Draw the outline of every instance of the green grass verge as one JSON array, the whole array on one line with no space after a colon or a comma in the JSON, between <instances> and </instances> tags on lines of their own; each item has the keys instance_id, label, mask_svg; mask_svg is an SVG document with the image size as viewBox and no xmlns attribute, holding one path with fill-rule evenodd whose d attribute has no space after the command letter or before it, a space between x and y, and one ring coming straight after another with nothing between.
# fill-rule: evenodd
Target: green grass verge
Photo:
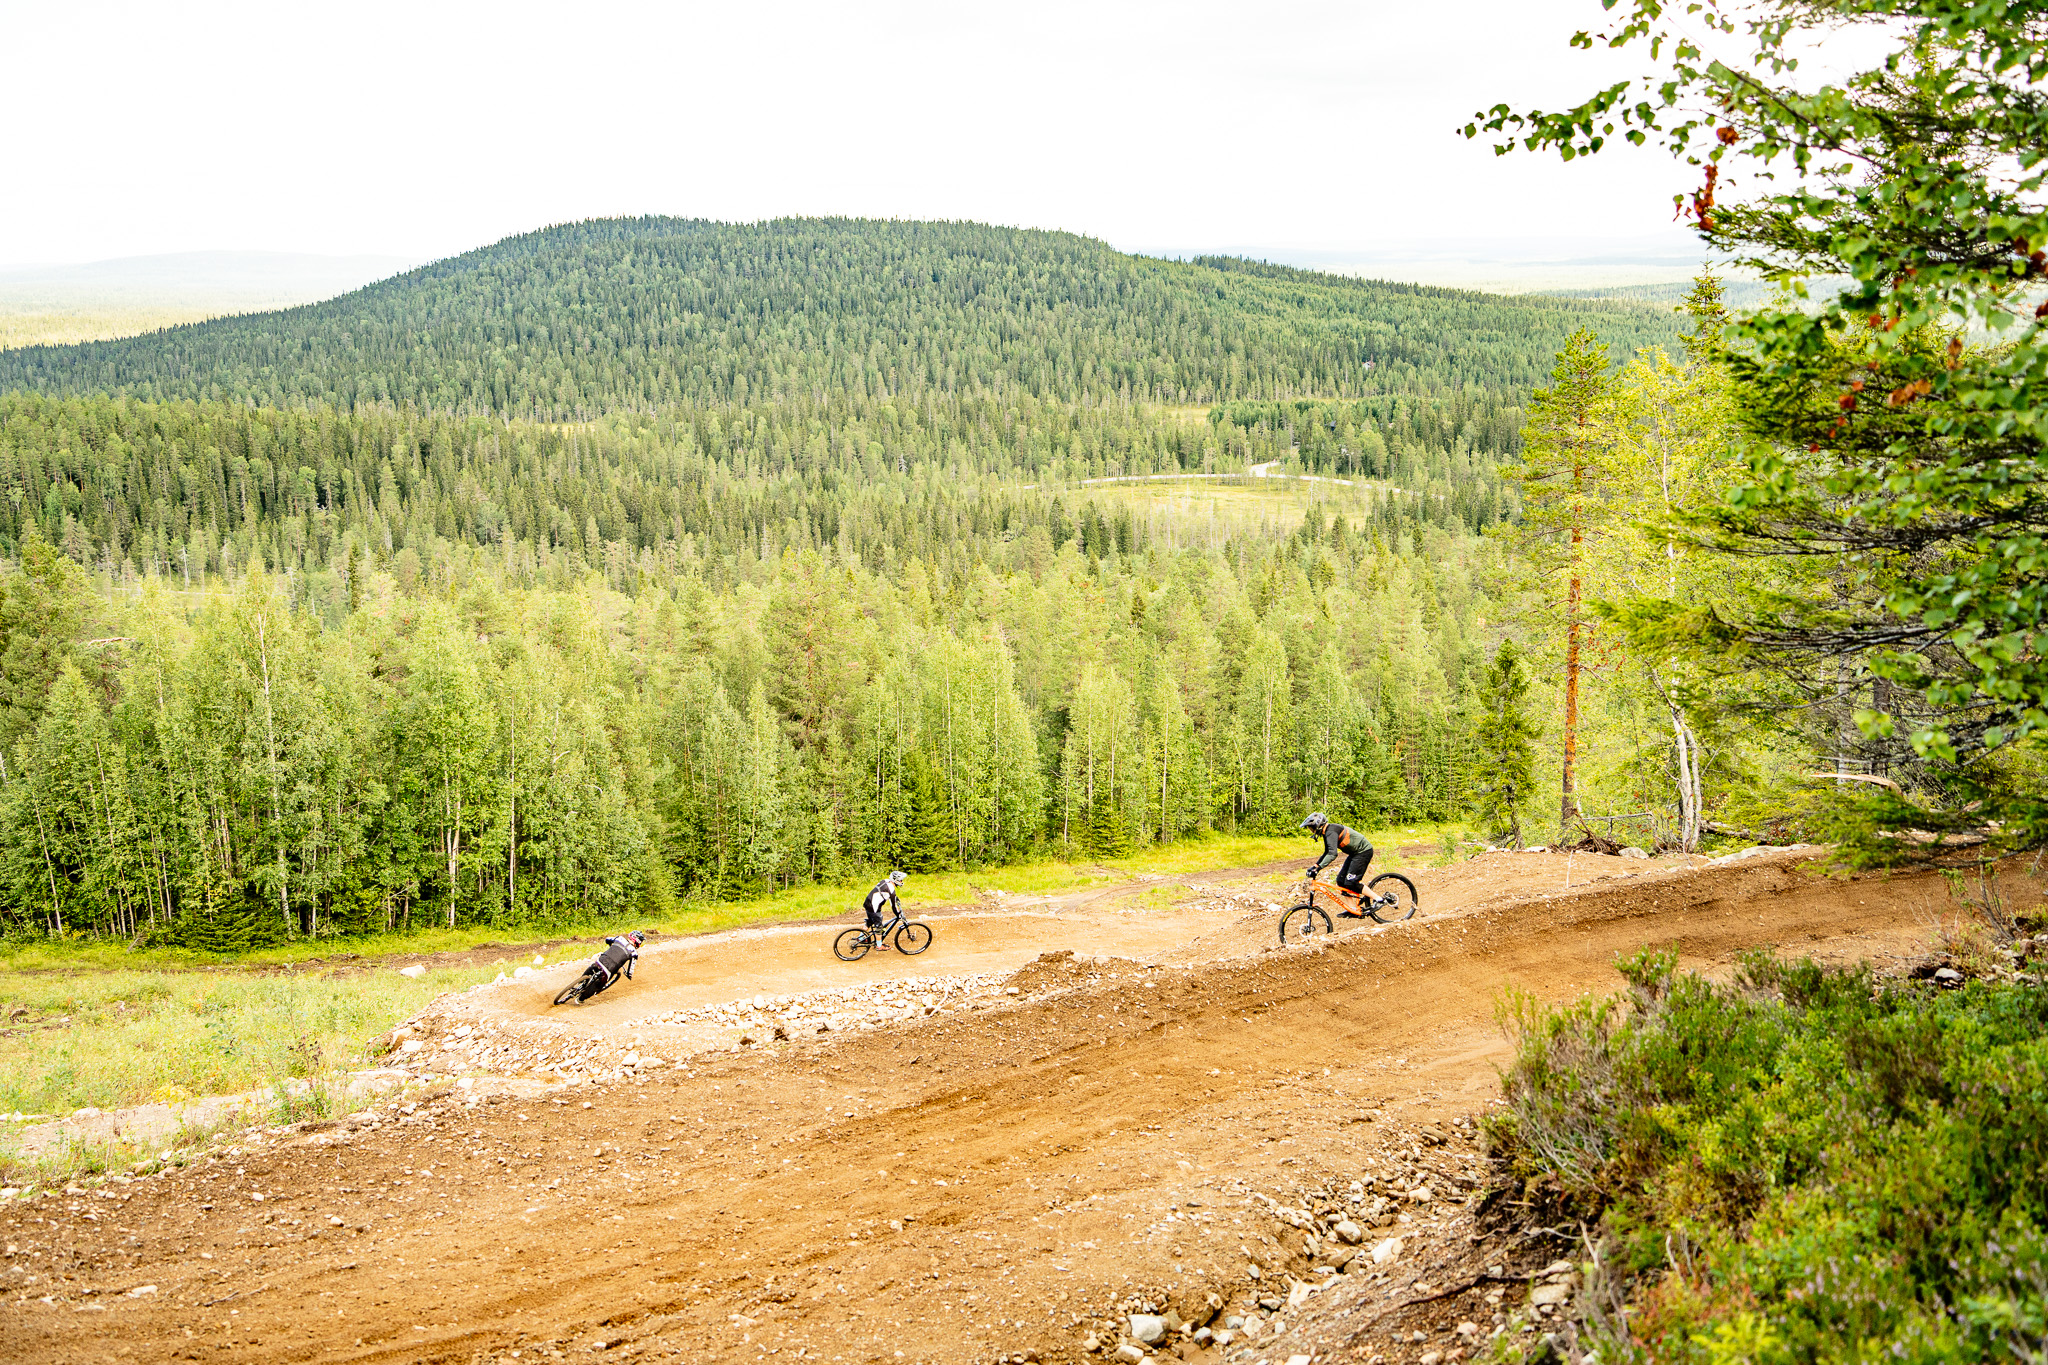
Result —
<instances>
[{"instance_id":1,"label":"green grass verge","mask_svg":"<svg viewBox=\"0 0 2048 1365\"><path fill-rule=\"evenodd\" d=\"M250 1090L370 1063L366 1042L440 995L492 978L496 967L438 969L416 979L383 970L334 976L178 971L0 974L0 997L28 1014L0 1034L0 1111L65 1114L82 1107L111 1108Z\"/></svg>"}]
</instances>

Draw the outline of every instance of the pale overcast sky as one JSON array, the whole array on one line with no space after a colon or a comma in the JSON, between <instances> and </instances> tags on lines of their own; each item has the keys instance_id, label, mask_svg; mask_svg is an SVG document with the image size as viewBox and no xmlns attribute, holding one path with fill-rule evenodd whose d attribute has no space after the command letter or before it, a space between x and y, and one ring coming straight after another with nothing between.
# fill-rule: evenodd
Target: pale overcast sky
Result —
<instances>
[{"instance_id":1,"label":"pale overcast sky","mask_svg":"<svg viewBox=\"0 0 2048 1365\"><path fill-rule=\"evenodd\" d=\"M1644 60L1569 49L1573 29L1601 22L1599 0L1466 0L1463 4L1065 0L1003 5L868 0L550 4L367 0L320 4L0 0L6 59L0 102L8 149L0 170L0 263L20 264L226 248L435 258L557 220L651 212L742 220L789 214L969 219L1085 232L1134 251L1347 254L1420 239L1570 239L1570 247L1674 235L1670 197L1690 179L1659 153L1624 148L1572 166L1528 154L1502 159L1452 133L1476 108L1501 100L1558 106Z\"/></svg>"}]
</instances>

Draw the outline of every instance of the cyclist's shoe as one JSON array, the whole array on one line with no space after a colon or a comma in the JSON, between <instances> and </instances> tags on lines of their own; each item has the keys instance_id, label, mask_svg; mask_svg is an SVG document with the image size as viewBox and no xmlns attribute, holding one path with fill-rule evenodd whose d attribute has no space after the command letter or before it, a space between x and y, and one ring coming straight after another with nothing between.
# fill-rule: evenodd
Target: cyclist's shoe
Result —
<instances>
[{"instance_id":1,"label":"cyclist's shoe","mask_svg":"<svg viewBox=\"0 0 2048 1365\"><path fill-rule=\"evenodd\" d=\"M1359 909L1349 909L1345 910L1340 910L1336 912L1337 917L1354 918L1366 918L1366 911Z\"/></svg>"}]
</instances>

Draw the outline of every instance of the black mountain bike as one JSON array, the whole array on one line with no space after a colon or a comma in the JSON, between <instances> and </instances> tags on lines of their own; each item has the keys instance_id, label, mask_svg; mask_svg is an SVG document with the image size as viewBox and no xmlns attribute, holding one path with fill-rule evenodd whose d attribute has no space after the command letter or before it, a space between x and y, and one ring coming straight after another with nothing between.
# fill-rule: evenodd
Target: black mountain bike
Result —
<instances>
[{"instance_id":1,"label":"black mountain bike","mask_svg":"<svg viewBox=\"0 0 2048 1365\"><path fill-rule=\"evenodd\" d=\"M620 973L608 973L596 961L587 965L583 973L555 997L553 1004L583 1003L602 991L619 978Z\"/></svg>"},{"instance_id":2,"label":"black mountain bike","mask_svg":"<svg viewBox=\"0 0 2048 1365\"><path fill-rule=\"evenodd\" d=\"M1334 920L1325 905L1336 904L1340 915L1354 918L1365 915L1382 924L1404 921L1416 914L1420 904L1415 886L1406 875L1396 872L1385 872L1371 879L1365 897L1356 896L1330 883L1311 878L1307 883L1308 900L1284 911L1279 924L1280 943L1305 942L1335 933ZM1318 891L1326 898L1322 905L1316 900Z\"/></svg>"},{"instance_id":3,"label":"black mountain bike","mask_svg":"<svg viewBox=\"0 0 2048 1365\"><path fill-rule=\"evenodd\" d=\"M888 922L875 928L861 927L845 929L834 939L833 948L835 956L844 961L856 961L865 956L871 949L886 945L893 932L895 948L903 954L914 955L923 952L932 943L932 930L924 924L908 921L899 910Z\"/></svg>"}]
</instances>

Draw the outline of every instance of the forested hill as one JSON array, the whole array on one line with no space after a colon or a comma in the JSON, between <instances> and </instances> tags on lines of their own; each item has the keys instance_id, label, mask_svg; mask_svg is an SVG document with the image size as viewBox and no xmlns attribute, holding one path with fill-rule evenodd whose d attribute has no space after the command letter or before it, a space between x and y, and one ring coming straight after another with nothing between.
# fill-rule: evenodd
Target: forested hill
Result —
<instances>
[{"instance_id":1,"label":"forested hill","mask_svg":"<svg viewBox=\"0 0 2048 1365\"><path fill-rule=\"evenodd\" d=\"M1151 261L1076 236L951 224L790 221L752 227L637 219L530 233L318 305L93 345L0 353L0 567L0 933L110 933L219 949L414 922L521 924L659 910L672 892L721 897L882 867L977 867L1054 848L1102 856L1212 828L1291 831L1310 804L1362 821L1450 818L1470 788L1475 674L1508 612L1497 542L1473 534L1516 514L1497 467L1518 448L1528 397L1573 329L1590 324L1616 352L1676 337L1661 309L1608 302L1512 299L1350 280L1235 260ZM1266 464L1371 484L1101 484L1083 480L1239 472ZM1640 728L1614 727L1615 753L1648 753Z\"/></svg>"},{"instance_id":2,"label":"forested hill","mask_svg":"<svg viewBox=\"0 0 2048 1365\"><path fill-rule=\"evenodd\" d=\"M797 218L747 226L662 217L571 223L521 235L304 308L225 318L120 340L0 352L0 390L117 395L152 400L221 399L273 407L397 408L561 421L690 405L945 395L1184 404L1485 390L1512 404L1541 380L1564 336L1591 322L1619 353L1676 337L1663 310L1608 302L1504 297L1338 277L1219 257L1179 263L1129 255L1079 235L968 224Z\"/></svg>"}]
</instances>

